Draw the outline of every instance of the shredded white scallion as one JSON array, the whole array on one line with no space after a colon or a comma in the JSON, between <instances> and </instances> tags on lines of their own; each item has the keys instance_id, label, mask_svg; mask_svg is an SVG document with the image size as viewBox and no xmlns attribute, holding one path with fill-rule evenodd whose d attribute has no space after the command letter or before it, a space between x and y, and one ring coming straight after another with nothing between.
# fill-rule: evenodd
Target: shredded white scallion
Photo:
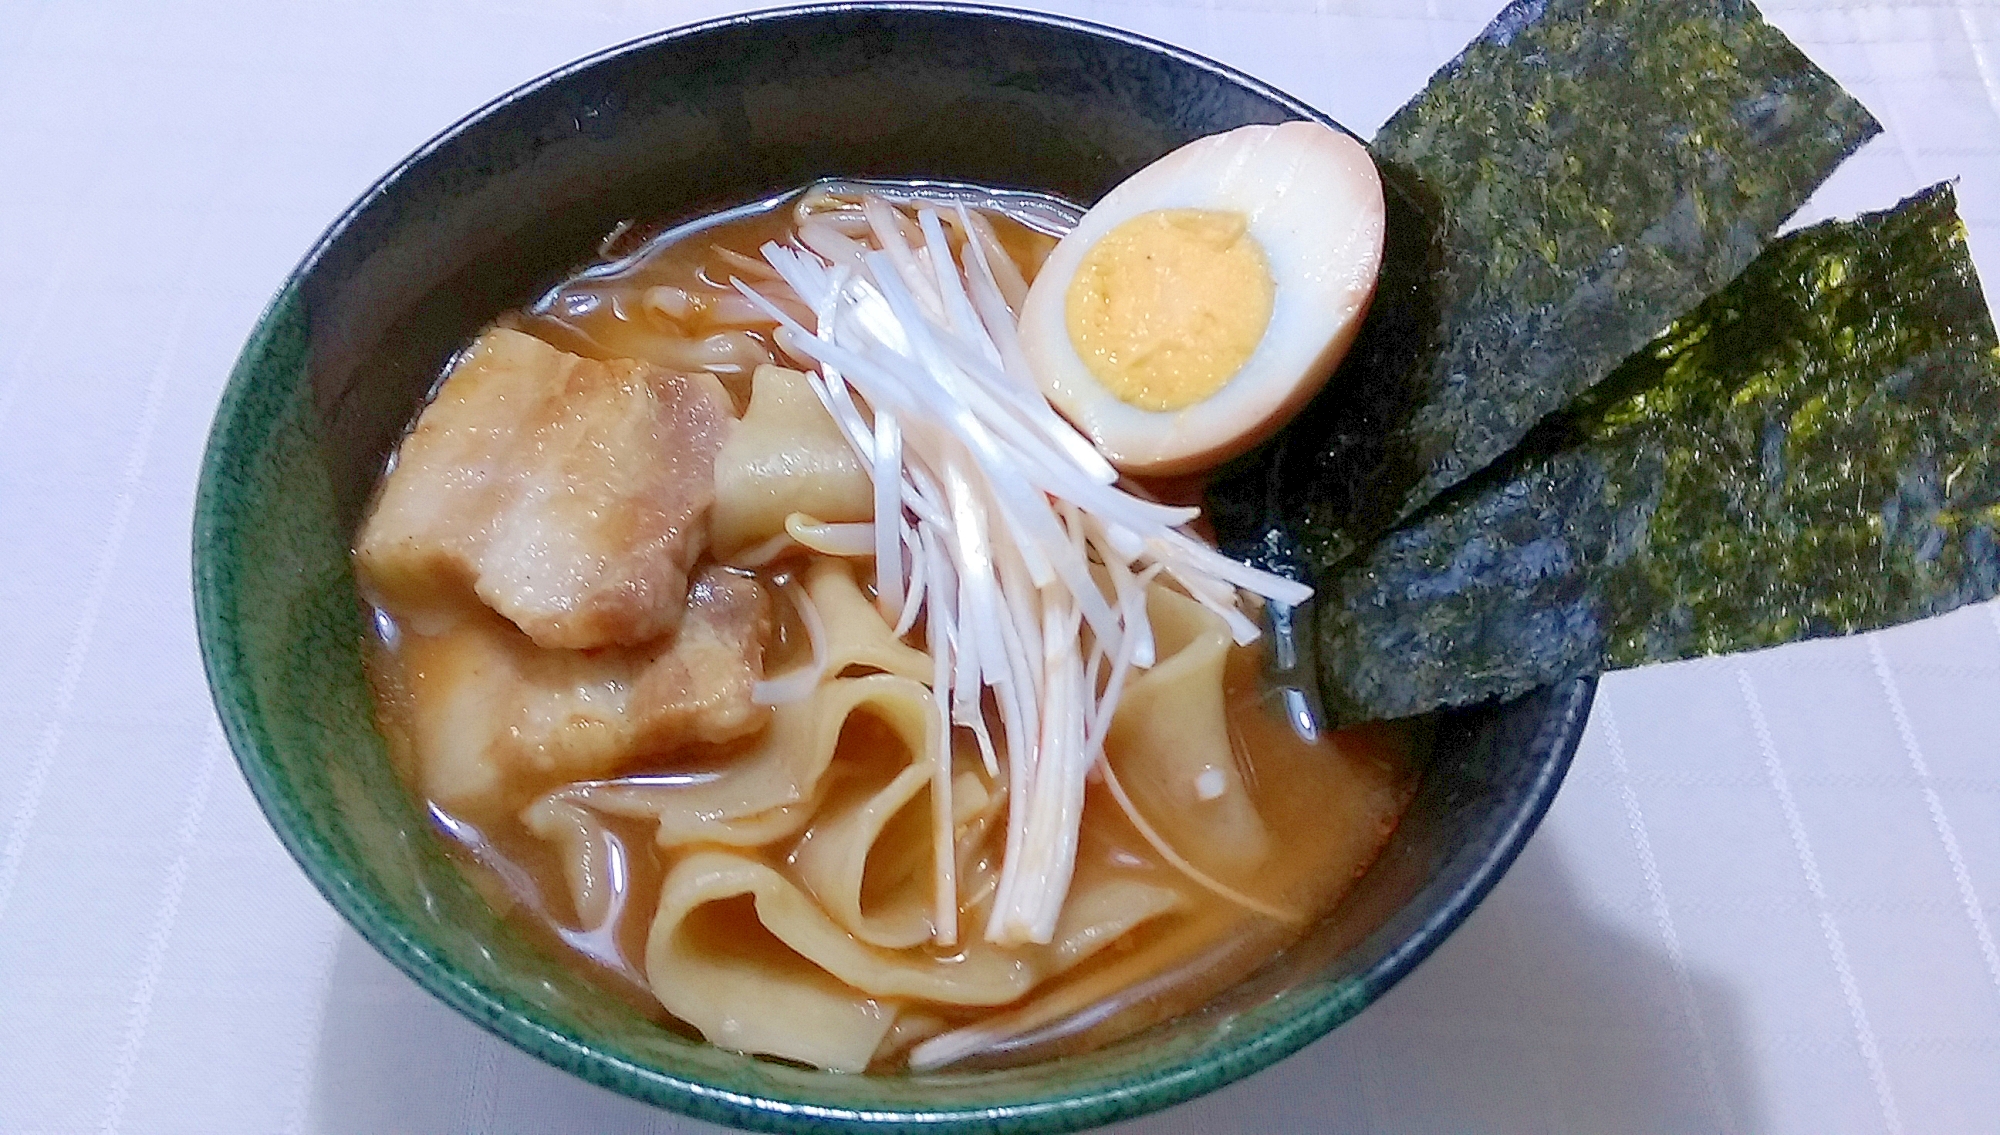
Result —
<instances>
[{"instance_id":1,"label":"shredded white scallion","mask_svg":"<svg viewBox=\"0 0 2000 1135\"><path fill-rule=\"evenodd\" d=\"M768 274L733 281L740 294L779 324L778 343L788 355L817 365L809 383L874 481L874 522L840 530L843 548L873 542L878 606L900 637L922 626L934 661L933 690L946 739L931 791L938 817L936 941L957 941L956 869L950 827L950 728L971 730L989 776L1007 778L1006 850L984 937L1001 945L1051 941L1074 871L1086 778L1098 767L1122 808L1132 810L1103 757L1104 738L1131 671L1152 666L1156 648L1146 609L1146 588L1161 575L1224 619L1239 644L1255 640L1259 628L1239 607L1239 590L1296 606L1311 589L1223 556L1186 531L1199 510L1156 503L1119 487L1117 470L1042 395L1019 346L1015 321L1027 285L985 218L957 203L915 203L916 221L885 200L863 197L860 225L843 231L817 218L801 227L801 245L764 245ZM825 654L815 610L795 583L789 590L813 639L814 664L757 685L758 701L791 700L802 682L817 682ZM1273 918L1291 913L1248 899L1195 870L1135 816L1148 840L1201 883ZM1003 732L997 746L987 717L989 704ZM954 254L945 221L959 233L963 254Z\"/></svg>"}]
</instances>

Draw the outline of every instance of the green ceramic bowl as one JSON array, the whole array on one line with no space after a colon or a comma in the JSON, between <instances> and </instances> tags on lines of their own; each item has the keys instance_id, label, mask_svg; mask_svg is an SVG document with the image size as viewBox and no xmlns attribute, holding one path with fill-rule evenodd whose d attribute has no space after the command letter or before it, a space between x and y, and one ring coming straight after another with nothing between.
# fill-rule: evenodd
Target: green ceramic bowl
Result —
<instances>
[{"instance_id":1,"label":"green ceramic bowl","mask_svg":"<svg viewBox=\"0 0 2000 1135\"><path fill-rule=\"evenodd\" d=\"M1011 1070L871 1078L813 1072L710 1048L666 1033L508 933L459 876L391 767L373 725L359 654L365 631L346 556L360 513L391 446L450 355L486 321L589 261L602 235L628 216L670 222L767 196L823 175L945 178L1040 190L1087 203L1137 168L1192 137L1243 124L1323 116L1251 79L1170 47L1071 21L958 6L838 5L731 18L638 41L540 78L458 123L390 173L334 224L284 284L247 343L218 409L201 477L193 539L198 630L218 711L246 778L283 842L329 901L388 959L465 1016L532 1055L621 1093L706 1119L766 1130L1065 1131L1132 1116L1201 1094L1266 1066L1351 1017L1428 953L1492 886L1547 808L1574 747L1591 695L1583 682L1440 720L1417 800L1388 850L1339 909L1295 950L1204 1010L1087 1056Z\"/></svg>"}]
</instances>

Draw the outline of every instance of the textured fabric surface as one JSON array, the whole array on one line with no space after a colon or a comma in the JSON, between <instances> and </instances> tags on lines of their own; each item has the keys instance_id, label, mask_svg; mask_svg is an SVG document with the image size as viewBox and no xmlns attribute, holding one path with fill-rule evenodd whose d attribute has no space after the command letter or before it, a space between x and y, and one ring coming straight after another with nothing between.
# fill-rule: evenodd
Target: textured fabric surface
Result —
<instances>
[{"instance_id":1,"label":"textured fabric surface","mask_svg":"<svg viewBox=\"0 0 2000 1135\"><path fill-rule=\"evenodd\" d=\"M690 0L356 0L343 4L0 0L0 614L0 1131L11 1133L650 1133L714 1131L571 1080L477 1032L386 966L312 892L257 813L219 738L195 653L187 580L188 511L205 430L228 366L266 298L323 226L379 174L434 132L502 90L594 49L728 9ZM1574 771L1541 832L1487 903L1428 963L1350 1025L1260 1077L1120 1129L1136 1133L1449 1132L1973 1132L1993 1129L2000 1085L2000 605L1881 634L1620 674L1606 681ZM1932 181L1953 176L1989 288L2000 287L2000 4L1987 0L1785 2L1765 4L1766 15L1872 110L1887 128L1809 202L1799 222L1881 207ZM1226 0L1204 5L1074 0L1052 8L1152 35L1238 65L1369 134L1499 9L1495 0Z\"/></svg>"}]
</instances>

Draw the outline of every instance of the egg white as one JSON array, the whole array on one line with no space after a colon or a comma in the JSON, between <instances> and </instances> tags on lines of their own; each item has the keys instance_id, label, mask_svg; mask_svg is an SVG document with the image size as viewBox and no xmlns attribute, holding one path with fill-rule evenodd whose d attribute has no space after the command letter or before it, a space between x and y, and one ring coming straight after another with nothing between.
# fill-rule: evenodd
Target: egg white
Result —
<instances>
[{"instance_id":1,"label":"egg white","mask_svg":"<svg viewBox=\"0 0 2000 1135\"><path fill-rule=\"evenodd\" d=\"M1172 474L1208 467L1253 446L1318 391L1350 343L1373 295L1381 258L1385 211L1378 177L1367 151L1350 136L1316 123L1248 126L1195 140L1140 170L1103 197L1052 250L1029 291L1020 318L1021 346L1045 394L1118 468L1135 473ZM1069 287L1083 258L1110 230L1135 217L1163 209L1230 210L1248 218L1248 233L1263 249L1274 285L1271 319L1248 360L1215 394L1177 411L1152 411L1122 401L1099 383L1069 338L1065 308Z\"/></svg>"}]
</instances>

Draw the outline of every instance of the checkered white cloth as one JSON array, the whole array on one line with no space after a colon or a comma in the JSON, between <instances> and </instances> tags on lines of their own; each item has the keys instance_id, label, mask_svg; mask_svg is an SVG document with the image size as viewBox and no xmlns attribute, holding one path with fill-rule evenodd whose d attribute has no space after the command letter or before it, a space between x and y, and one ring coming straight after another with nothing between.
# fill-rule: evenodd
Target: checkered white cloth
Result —
<instances>
[{"instance_id":1,"label":"checkered white cloth","mask_svg":"<svg viewBox=\"0 0 2000 1135\"><path fill-rule=\"evenodd\" d=\"M382 963L311 890L266 827L232 765L211 713L193 642L186 556L193 483L208 421L228 367L266 298L324 225L381 172L437 130L495 94L580 54L729 8L702 0L266 0L0 0L0 856L0 1134L545 1133L712 1132L565 1077L483 1035ZM1260 1077L1120 1129L1138 1135L1259 1133L1993 1132L2000 1124L2000 608L1990 605L1885 634L1620 674L1606 681L1574 771L1539 836L1485 905L1433 959L1349 1026ZM2000 2L1771 2L1766 13L1888 127L1808 206L1806 221L1882 206L1931 181L1955 176L1978 261L2000 289ZM1498 0L1222 0L1209 4L1065 0L1051 8L1157 37L1240 66L1368 134L1486 22Z\"/></svg>"}]
</instances>

